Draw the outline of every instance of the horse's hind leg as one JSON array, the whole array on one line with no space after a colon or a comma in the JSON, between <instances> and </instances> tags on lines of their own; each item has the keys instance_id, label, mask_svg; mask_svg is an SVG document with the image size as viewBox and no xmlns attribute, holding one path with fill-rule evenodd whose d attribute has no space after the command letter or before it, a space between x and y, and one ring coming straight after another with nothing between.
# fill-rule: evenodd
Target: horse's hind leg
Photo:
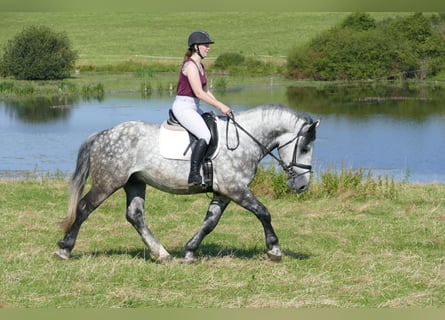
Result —
<instances>
[{"instance_id":1,"label":"horse's hind leg","mask_svg":"<svg viewBox=\"0 0 445 320\"><path fill-rule=\"evenodd\" d=\"M230 200L224 197L218 195L214 195L207 212L206 216L202 225L200 229L187 243L184 248L184 262L189 263L193 262L195 258L195 253L203 240L210 232L214 230L220 219L225 209L230 202Z\"/></svg>"},{"instance_id":2,"label":"horse's hind leg","mask_svg":"<svg viewBox=\"0 0 445 320\"><path fill-rule=\"evenodd\" d=\"M124 187L127 197L127 206L126 219L130 222L140 235L143 241L149 249L151 254L160 262L163 263L172 259L171 255L168 253L159 241L153 234L146 224L144 212L144 207L146 187L145 183L140 182L133 179L131 179Z\"/></svg>"},{"instance_id":3,"label":"horse's hind leg","mask_svg":"<svg viewBox=\"0 0 445 320\"><path fill-rule=\"evenodd\" d=\"M73 224L68 231L66 231L63 239L58 242L60 250L55 253L55 256L62 259L68 259L72 250L73 250L80 228L82 224L88 217L112 192L106 193L97 191L98 189L93 186L89 192L80 200L77 206L76 216L75 220Z\"/></svg>"}]
</instances>

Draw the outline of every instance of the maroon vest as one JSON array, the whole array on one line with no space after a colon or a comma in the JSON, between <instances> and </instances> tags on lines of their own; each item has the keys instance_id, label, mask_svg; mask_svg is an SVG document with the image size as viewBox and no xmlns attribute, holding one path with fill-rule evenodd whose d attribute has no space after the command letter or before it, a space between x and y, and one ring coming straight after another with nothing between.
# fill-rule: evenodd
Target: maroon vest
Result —
<instances>
[{"instance_id":1,"label":"maroon vest","mask_svg":"<svg viewBox=\"0 0 445 320\"><path fill-rule=\"evenodd\" d=\"M187 96L196 98L196 96L193 91L190 85L190 83L187 77L183 74L182 69L185 63L191 61L198 67L196 63L193 59L189 58L185 60L182 66L179 74L179 78L177 86L177 95L182 96ZM200 76L200 80L203 88L207 85L207 78L204 70L204 75L200 73L202 72L199 72ZM205 66L201 65L203 70Z\"/></svg>"}]
</instances>

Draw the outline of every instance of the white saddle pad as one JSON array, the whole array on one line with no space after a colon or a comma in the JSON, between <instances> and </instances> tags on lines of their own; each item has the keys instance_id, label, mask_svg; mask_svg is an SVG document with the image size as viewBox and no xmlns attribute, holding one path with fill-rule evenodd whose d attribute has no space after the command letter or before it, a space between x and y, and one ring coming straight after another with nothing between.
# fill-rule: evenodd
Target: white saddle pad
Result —
<instances>
[{"instance_id":1,"label":"white saddle pad","mask_svg":"<svg viewBox=\"0 0 445 320\"><path fill-rule=\"evenodd\" d=\"M173 125L169 125L166 120L161 124L160 131L160 137L159 141L160 145L160 152L161 156L168 159L181 160L190 160L191 156L191 149L189 146L190 143L189 134L183 127ZM219 152L219 144L215 151L210 158L213 159L216 157Z\"/></svg>"}]
</instances>

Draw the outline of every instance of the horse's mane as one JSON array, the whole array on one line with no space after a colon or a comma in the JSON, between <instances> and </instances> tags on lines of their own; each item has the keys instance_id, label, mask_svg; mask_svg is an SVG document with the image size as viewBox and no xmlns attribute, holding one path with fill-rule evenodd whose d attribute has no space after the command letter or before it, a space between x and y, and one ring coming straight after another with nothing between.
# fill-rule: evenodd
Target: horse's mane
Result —
<instances>
[{"instance_id":1,"label":"horse's mane","mask_svg":"<svg viewBox=\"0 0 445 320\"><path fill-rule=\"evenodd\" d=\"M286 122L287 125L293 126L301 119L310 124L314 122L312 118L308 115L304 113L293 110L283 105L279 104L270 104L266 105L262 105L248 110L243 113L249 118L250 114L259 112L262 113L264 118L269 118L276 119L278 118Z\"/></svg>"}]
</instances>

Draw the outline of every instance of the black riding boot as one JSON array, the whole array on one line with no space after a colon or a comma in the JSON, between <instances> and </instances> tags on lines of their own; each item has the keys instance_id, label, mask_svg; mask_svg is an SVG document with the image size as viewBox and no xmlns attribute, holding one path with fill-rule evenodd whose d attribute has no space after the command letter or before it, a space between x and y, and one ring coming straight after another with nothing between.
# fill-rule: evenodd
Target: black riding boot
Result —
<instances>
[{"instance_id":1,"label":"black riding boot","mask_svg":"<svg viewBox=\"0 0 445 320\"><path fill-rule=\"evenodd\" d=\"M191 167L189 176L188 180L188 184L189 186L200 185L202 182L202 178L200 174L200 170L203 160L203 159L208 147L208 145L204 139L199 139L194 147L192 151L191 160Z\"/></svg>"}]
</instances>

